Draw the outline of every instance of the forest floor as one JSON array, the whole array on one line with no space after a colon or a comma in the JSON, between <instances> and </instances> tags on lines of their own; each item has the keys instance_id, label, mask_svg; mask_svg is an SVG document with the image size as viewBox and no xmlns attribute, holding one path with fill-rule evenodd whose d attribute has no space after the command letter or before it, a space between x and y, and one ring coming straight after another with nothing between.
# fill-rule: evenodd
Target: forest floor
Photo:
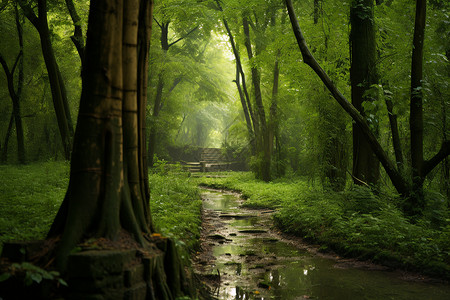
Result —
<instances>
[{"instance_id":1,"label":"forest floor","mask_svg":"<svg viewBox=\"0 0 450 300\"><path fill-rule=\"evenodd\" d=\"M256 181L251 173L228 173L226 177L207 177L195 178L180 169L168 169L161 166L149 176L151 191L151 209L155 226L162 235L175 238L183 253L183 257L186 261L198 248L201 231L201 223L202 203L197 185L203 185L230 190L239 191L244 199L243 206L251 208L261 208L275 210L274 217L275 223L287 238L321 246L310 246L311 250L322 254L331 250L343 257L357 258L394 268L416 271L446 280L450 280L450 218L448 210L437 210L436 205L439 199L429 205L423 217L413 224L407 220L397 208L398 199L394 196L378 196L364 188L354 187L342 192L331 192L312 186L303 178L290 178L268 183ZM0 166L0 249L3 242L9 240L34 240L44 238L63 199L68 184L69 164L64 162L42 162L22 166L10 165Z\"/></svg>"}]
</instances>

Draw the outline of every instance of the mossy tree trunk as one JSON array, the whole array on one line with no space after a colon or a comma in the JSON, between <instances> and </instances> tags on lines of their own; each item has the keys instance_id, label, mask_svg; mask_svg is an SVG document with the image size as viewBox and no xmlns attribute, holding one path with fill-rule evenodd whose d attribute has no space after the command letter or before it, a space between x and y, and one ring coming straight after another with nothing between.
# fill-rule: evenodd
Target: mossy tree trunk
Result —
<instances>
[{"instance_id":1,"label":"mossy tree trunk","mask_svg":"<svg viewBox=\"0 0 450 300\"><path fill-rule=\"evenodd\" d=\"M80 106L72 156L69 187L62 205L48 234L48 238L62 236L56 251L56 261L59 268L64 271L69 253L78 243L87 238L103 237L115 240L123 229L131 234L140 245L146 246L145 235L152 232L152 222L148 203L149 197L146 160L144 115L146 103L147 62L151 28L151 3L147 1L100 0L91 2L83 75L83 85Z\"/></svg>"}]
</instances>

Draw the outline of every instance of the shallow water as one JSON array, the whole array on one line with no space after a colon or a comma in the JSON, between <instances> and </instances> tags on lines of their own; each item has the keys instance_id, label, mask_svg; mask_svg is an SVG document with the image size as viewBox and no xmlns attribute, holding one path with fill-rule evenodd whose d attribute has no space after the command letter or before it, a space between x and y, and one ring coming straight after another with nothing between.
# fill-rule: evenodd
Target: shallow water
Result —
<instances>
[{"instance_id":1,"label":"shallow water","mask_svg":"<svg viewBox=\"0 0 450 300\"><path fill-rule=\"evenodd\" d=\"M271 215L269 211L239 209L240 201L235 195L206 190L203 192L205 219L208 224L203 242L203 249L209 249L209 255L200 252L199 256L207 257L195 267L204 274L220 274L220 279L208 283L215 297L221 299L341 299L450 299L450 285L434 284L417 281L409 281L402 279L399 272L369 270L362 268L349 268L338 259L326 258L315 255L302 248L285 241L272 229Z\"/></svg>"}]
</instances>

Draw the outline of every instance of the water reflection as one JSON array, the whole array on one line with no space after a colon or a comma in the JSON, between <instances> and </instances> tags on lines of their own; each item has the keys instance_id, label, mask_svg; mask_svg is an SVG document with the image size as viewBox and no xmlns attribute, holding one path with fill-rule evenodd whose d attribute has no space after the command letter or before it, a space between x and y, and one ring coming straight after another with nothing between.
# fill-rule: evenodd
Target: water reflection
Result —
<instances>
[{"instance_id":1,"label":"water reflection","mask_svg":"<svg viewBox=\"0 0 450 300\"><path fill-rule=\"evenodd\" d=\"M443 285L436 285L403 281L391 272L386 272L336 268L336 261L313 256L307 252L279 240L277 236L268 231L271 225L271 219L263 216L243 218L231 217L231 214L247 215L258 214L254 211L246 211L238 208L238 203L233 195L225 195L206 191L204 208L215 212L215 216L223 225L216 234L226 237L226 241L208 241L215 243L212 251L215 259L210 268L210 273L215 273L219 270L221 277L221 285L214 287L214 294L219 299L280 299L284 300L305 299L449 299L450 287ZM224 214L230 214L225 218L220 218Z\"/></svg>"}]
</instances>

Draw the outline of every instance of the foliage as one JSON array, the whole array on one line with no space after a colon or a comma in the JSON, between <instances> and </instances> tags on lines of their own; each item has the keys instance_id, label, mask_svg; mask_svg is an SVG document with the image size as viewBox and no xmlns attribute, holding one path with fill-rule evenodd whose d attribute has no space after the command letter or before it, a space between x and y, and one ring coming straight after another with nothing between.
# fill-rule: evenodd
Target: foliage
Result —
<instances>
[{"instance_id":1,"label":"foliage","mask_svg":"<svg viewBox=\"0 0 450 300\"><path fill-rule=\"evenodd\" d=\"M48 271L41 268L28 262L24 262L20 263L14 263L9 267L8 271L0 276L0 281L4 281L8 279L12 276L23 276L23 281L25 286L29 286L34 283L39 284L44 280L55 281L62 285L67 286L67 284L60 276L59 272L55 271Z\"/></svg>"},{"instance_id":2,"label":"foliage","mask_svg":"<svg viewBox=\"0 0 450 300\"><path fill-rule=\"evenodd\" d=\"M194 181L189 177L189 173L183 172L180 166L177 168L169 168L163 163L159 161L157 169L162 170L149 175L149 180L151 191L150 207L154 224L157 230L166 236L175 238L178 244L186 251L192 251L198 244L198 240L200 236L201 222L201 208L202 204L199 193Z\"/></svg>"},{"instance_id":3,"label":"foliage","mask_svg":"<svg viewBox=\"0 0 450 300\"><path fill-rule=\"evenodd\" d=\"M229 174L224 178L199 178L200 184L240 191L246 200L243 206L278 209L275 215L276 224L285 232L294 234L321 245L322 250L329 248L343 255L355 256L396 267L402 267L450 278L450 216L449 211L441 208L437 210L443 214L436 222L436 215L426 215L413 224L405 217L397 206L398 200L396 196L380 192L376 194L366 187L356 186L342 192L337 192L311 187L305 178L287 178L269 183L258 181L250 173Z\"/></svg>"},{"instance_id":4,"label":"foliage","mask_svg":"<svg viewBox=\"0 0 450 300\"><path fill-rule=\"evenodd\" d=\"M68 162L47 162L20 166L13 166L5 165L0 167L0 243L9 240L31 240L44 238L64 197L68 182L69 168ZM165 171L160 173L150 174L151 201L150 203L154 225L166 236L175 237L179 244L183 245L187 250L191 250L197 244L200 233L201 211L201 203L196 186L186 172L181 172L181 167L170 170L164 166L164 162L160 162L160 169Z\"/></svg>"}]
</instances>

